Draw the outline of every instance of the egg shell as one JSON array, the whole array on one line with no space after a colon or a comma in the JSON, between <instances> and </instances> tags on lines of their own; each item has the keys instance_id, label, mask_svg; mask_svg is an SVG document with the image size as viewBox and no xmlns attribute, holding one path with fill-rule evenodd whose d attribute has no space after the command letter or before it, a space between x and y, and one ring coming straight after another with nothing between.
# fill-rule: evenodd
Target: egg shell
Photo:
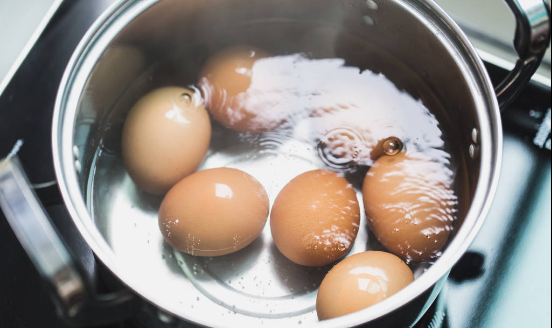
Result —
<instances>
[{"instance_id":1,"label":"egg shell","mask_svg":"<svg viewBox=\"0 0 552 328\"><path fill-rule=\"evenodd\" d=\"M178 87L164 87L152 91L141 98L132 108L126 119L122 134L122 152L125 168L136 185L146 192L153 194L164 194L174 185L187 176L196 171L202 162L209 148L211 133L211 126L208 114L201 102L200 96L189 89Z\"/></svg>"},{"instance_id":2,"label":"egg shell","mask_svg":"<svg viewBox=\"0 0 552 328\"><path fill-rule=\"evenodd\" d=\"M250 175L240 170L228 168L217 168L198 172L184 179L172 188L163 200L159 213L159 227L166 241L175 248L181 251L192 255L210 257L226 255L238 251L253 242L261 233L266 223L269 212L269 200L266 192L262 185Z\"/></svg>"},{"instance_id":3,"label":"egg shell","mask_svg":"<svg viewBox=\"0 0 552 328\"><path fill-rule=\"evenodd\" d=\"M254 81L254 75L259 74L254 67L257 61L272 56L265 51L251 46L235 46L223 50L208 59L200 74L200 87L205 97L208 110L218 122L229 128L240 132L259 133L270 131L280 126L284 121L284 113L280 114L268 107L258 107L259 104L266 104L262 101L258 101L258 97L266 96L270 100L268 93L274 90L265 90L262 85L257 87L256 91L249 90Z\"/></svg>"},{"instance_id":4,"label":"egg shell","mask_svg":"<svg viewBox=\"0 0 552 328\"><path fill-rule=\"evenodd\" d=\"M373 232L378 239L388 250L404 259L414 261L422 261L435 259L447 243L452 230L456 215L457 198L451 186L451 173L444 165L425 158L414 155L407 155L403 152L393 156L386 156L380 157L367 173L363 187L363 196L366 215Z\"/></svg>"},{"instance_id":5,"label":"egg shell","mask_svg":"<svg viewBox=\"0 0 552 328\"><path fill-rule=\"evenodd\" d=\"M316 309L319 320L331 319L359 311L374 305L388 298L402 290L414 281L414 276L410 268L397 256L383 252L370 251L353 255L338 263L326 276L322 282L317 296Z\"/></svg>"},{"instance_id":6,"label":"egg shell","mask_svg":"<svg viewBox=\"0 0 552 328\"><path fill-rule=\"evenodd\" d=\"M271 215L271 229L274 242L282 254L295 263L306 266L323 266L331 263L345 256L352 247L358 231L360 219L360 209L353 186L342 175L326 170L317 170L307 172L295 178L284 187L275 200Z\"/></svg>"}]
</instances>

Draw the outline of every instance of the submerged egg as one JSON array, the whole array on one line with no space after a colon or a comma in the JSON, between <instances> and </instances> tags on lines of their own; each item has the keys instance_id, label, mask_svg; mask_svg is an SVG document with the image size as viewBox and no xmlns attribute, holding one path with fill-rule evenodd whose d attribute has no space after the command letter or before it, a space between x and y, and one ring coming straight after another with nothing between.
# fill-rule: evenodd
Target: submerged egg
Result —
<instances>
[{"instance_id":1,"label":"submerged egg","mask_svg":"<svg viewBox=\"0 0 552 328\"><path fill-rule=\"evenodd\" d=\"M410 155L403 152L393 156L384 156L379 158L366 175L363 187L363 195L366 214L372 230L380 242L390 251L406 260L421 261L433 259L437 257L447 242L452 231L456 213L457 198L451 186L451 173L445 165L429 160L418 154Z\"/></svg>"},{"instance_id":2,"label":"submerged egg","mask_svg":"<svg viewBox=\"0 0 552 328\"><path fill-rule=\"evenodd\" d=\"M316 170L307 172L297 177L287 184L276 198L271 215L271 229L274 242L282 254L295 263L306 266L323 266L331 263L345 256L351 248L358 232L360 217L360 210L355 191L351 184L342 176L334 172L322 170Z\"/></svg>"},{"instance_id":3,"label":"submerged egg","mask_svg":"<svg viewBox=\"0 0 552 328\"><path fill-rule=\"evenodd\" d=\"M415 280L412 271L400 258L388 253L371 251L354 255L337 264L326 276L322 282L317 296L316 309L319 320L330 319L353 313L376 304L397 293Z\"/></svg>"},{"instance_id":4,"label":"submerged egg","mask_svg":"<svg viewBox=\"0 0 552 328\"><path fill-rule=\"evenodd\" d=\"M196 171L203 160L209 147L211 134L211 127L208 114L202 104L201 97L189 89L178 87L164 87L152 91L141 98L133 107L127 117L124 126L122 136L122 153L126 170L134 182L144 191L154 194L164 194L174 185L185 177Z\"/></svg>"},{"instance_id":5,"label":"submerged egg","mask_svg":"<svg viewBox=\"0 0 552 328\"><path fill-rule=\"evenodd\" d=\"M261 60L270 57L268 53L258 48L247 46L234 46L226 49L214 55L207 61L200 74L200 85L206 100L206 104L209 111L217 121L227 127L240 132L259 133L273 130L282 124L285 119L284 111L278 110L277 104L280 100L274 97L275 90L271 90L270 83L265 83L265 78L270 79L270 73L258 67Z\"/></svg>"},{"instance_id":6,"label":"submerged egg","mask_svg":"<svg viewBox=\"0 0 552 328\"><path fill-rule=\"evenodd\" d=\"M192 255L210 257L225 255L242 249L253 242L261 233L266 223L269 211L269 200L264 188L258 181L248 174L239 170L227 168L218 168L198 172L186 178L173 187L165 197L162 203L159 213L159 227L166 241L175 248L181 251Z\"/></svg>"}]
</instances>

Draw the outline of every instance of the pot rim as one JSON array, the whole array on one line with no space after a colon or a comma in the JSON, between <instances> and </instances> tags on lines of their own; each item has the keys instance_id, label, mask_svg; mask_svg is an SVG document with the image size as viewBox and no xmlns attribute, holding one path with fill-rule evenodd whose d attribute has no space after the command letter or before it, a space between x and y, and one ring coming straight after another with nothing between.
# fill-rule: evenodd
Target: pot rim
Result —
<instances>
[{"instance_id":1,"label":"pot rim","mask_svg":"<svg viewBox=\"0 0 552 328\"><path fill-rule=\"evenodd\" d=\"M81 194L73 155L73 127L76 117L79 100L90 72L107 45L128 22L160 0L145 0L137 2L128 0L119 0L101 15L86 33L73 54L62 77L55 104L52 131L52 147L55 170L60 190L66 206L78 230L99 259L131 290L158 307L176 316L199 325L225 327L224 323L216 322L210 318L191 312L185 316L176 308L165 308L155 302L159 295L140 287L140 283L127 268L120 264L115 254L97 228L88 211L84 198ZM481 169L476 191L469 211L462 226L441 257L420 278L403 290L382 302L361 311L338 318L317 323L317 327L330 327L355 326L372 321L393 312L415 299L433 286L443 277L447 275L453 266L467 250L479 232L490 209L498 184L502 159L502 127L498 102L490 79L483 63L476 50L467 37L449 15L432 0L418 0L417 2L432 12L451 32L454 37L455 46L465 51L461 59L469 61L462 70L472 91L478 91L474 97L478 109L477 114L480 124L480 157ZM401 5L415 14L430 28L437 29L421 12L413 12L413 6L401 1ZM445 40L438 35L447 46L454 40Z\"/></svg>"}]
</instances>

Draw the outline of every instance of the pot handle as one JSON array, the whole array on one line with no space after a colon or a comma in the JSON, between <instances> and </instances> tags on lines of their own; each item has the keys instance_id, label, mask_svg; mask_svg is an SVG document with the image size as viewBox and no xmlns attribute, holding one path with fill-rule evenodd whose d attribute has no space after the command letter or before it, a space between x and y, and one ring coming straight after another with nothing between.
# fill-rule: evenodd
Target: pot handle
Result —
<instances>
[{"instance_id":1,"label":"pot handle","mask_svg":"<svg viewBox=\"0 0 552 328\"><path fill-rule=\"evenodd\" d=\"M90 325L103 324L121 321L125 318L129 317L132 310L132 295L126 290L104 295L97 295L80 267L76 263L68 248L62 240L30 186L29 182L17 158L13 157L0 162L0 206L16 236L41 276L45 281L60 316L75 325Z\"/></svg>"},{"instance_id":2,"label":"pot handle","mask_svg":"<svg viewBox=\"0 0 552 328\"><path fill-rule=\"evenodd\" d=\"M522 89L529 81L540 65L543 58L550 43L550 9L545 0L505 0L515 15L517 24L514 42L514 46L519 57L514 69L509 74L496 88L496 92L500 106L503 109L520 93Z\"/></svg>"}]
</instances>

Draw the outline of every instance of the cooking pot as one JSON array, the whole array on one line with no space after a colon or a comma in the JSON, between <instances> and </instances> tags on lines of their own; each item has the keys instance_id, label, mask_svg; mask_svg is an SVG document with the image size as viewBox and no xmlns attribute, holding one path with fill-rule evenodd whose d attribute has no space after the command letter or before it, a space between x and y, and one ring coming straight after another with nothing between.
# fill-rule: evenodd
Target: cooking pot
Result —
<instances>
[{"instance_id":1,"label":"cooking pot","mask_svg":"<svg viewBox=\"0 0 552 328\"><path fill-rule=\"evenodd\" d=\"M506 0L518 19L514 45L520 58L510 75L494 90L483 64L470 42L448 15L431 0L222 0L208 1L186 0L118 1L102 15L87 33L71 58L59 88L52 129L54 163L59 186L66 206L83 238L106 269L107 280L120 281L125 287L118 292L103 294L96 290L48 218L34 194L16 158L6 159L0 165L0 204L11 226L51 291L62 316L76 324L90 324L121 320L134 315L150 326L185 326L192 324L222 327L254 325L276 326L293 325L325 327L411 327L418 321L436 298L452 267L468 248L484 222L497 186L501 163L502 139L500 112L519 92L538 68L550 40L549 7L541 0ZM320 26L337 32L317 44L340 48L340 35L347 34L376 46L383 55L375 59L384 74L400 76L384 58L392 56L420 78L444 106L465 160L467 194L464 198L465 210L450 242L440 258L430 266L418 265L416 281L399 293L372 307L340 318L319 322L314 312L316 289L324 273L290 264L262 267L260 261L278 261L278 255L271 243L261 240L234 256L211 260L201 260L175 252L164 244L156 228L151 230L159 200L149 200L134 192L120 162L105 160L101 155L117 146L125 116L134 101L148 89L175 81L187 82L186 70L173 66L154 80L148 79L159 67L160 60L180 58L184 67L200 66L205 51L198 43L236 29L246 31L247 37L269 48L276 34L282 40L297 38L301 26ZM236 284L250 284L252 275L270 285L271 296L263 296L253 287L239 291ZM305 38L318 38L315 33ZM277 28L282 24L293 28ZM224 160L233 160L230 153Z\"/></svg>"}]
</instances>

